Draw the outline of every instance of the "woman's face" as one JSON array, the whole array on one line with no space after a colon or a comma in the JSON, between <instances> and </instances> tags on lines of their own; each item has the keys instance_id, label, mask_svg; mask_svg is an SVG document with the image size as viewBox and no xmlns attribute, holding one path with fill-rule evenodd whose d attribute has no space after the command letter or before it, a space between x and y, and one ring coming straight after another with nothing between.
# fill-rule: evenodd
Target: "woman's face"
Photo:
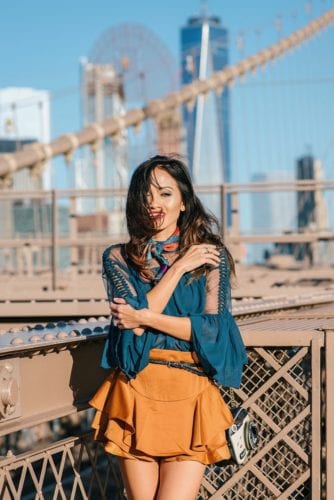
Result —
<instances>
[{"instance_id":1,"label":"woman's face","mask_svg":"<svg viewBox=\"0 0 334 500\"><path fill-rule=\"evenodd\" d=\"M155 239L162 241L166 240L174 231L176 228L180 212L185 210L180 190L176 181L168 172L161 168L158 167L154 169L152 176L152 182L150 187L150 191L147 195L148 211L149 215L154 222L154 224L158 231Z\"/></svg>"}]
</instances>

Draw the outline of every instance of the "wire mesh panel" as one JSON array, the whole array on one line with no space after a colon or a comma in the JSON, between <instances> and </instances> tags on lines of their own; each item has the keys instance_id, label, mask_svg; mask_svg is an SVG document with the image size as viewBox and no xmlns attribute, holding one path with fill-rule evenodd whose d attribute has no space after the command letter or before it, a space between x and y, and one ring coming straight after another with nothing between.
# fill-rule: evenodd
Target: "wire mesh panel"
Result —
<instances>
[{"instance_id":1,"label":"wire mesh panel","mask_svg":"<svg viewBox=\"0 0 334 500\"><path fill-rule=\"evenodd\" d=\"M208 467L200 490L199 499L222 498L230 500L254 498L258 499L279 498L295 499L310 498L321 498L312 494L312 484L313 474L320 474L320 424L312 424L312 393L320 394L320 364L317 356L313 359L311 346L313 341L320 352L321 335L306 345L293 346L293 333L288 341L276 333L278 343L286 343L291 345L273 347L264 345L248 350L249 362L245 369L242 386L235 394L239 403L248 408L250 413L257 424L260 442L258 450L252 453L249 460L241 466L232 463L220 466L213 465ZM224 396L228 401L229 395L227 390ZM317 459L311 460L314 453ZM320 410L316 407L315 414Z\"/></svg>"},{"instance_id":2,"label":"wire mesh panel","mask_svg":"<svg viewBox=\"0 0 334 500\"><path fill-rule=\"evenodd\" d=\"M78 438L72 438L64 440L35 452L22 455L13 460L5 459L0 472L0 498L5 500L30 499L76 500L83 499L123 499L123 488L120 478L120 474L115 457L104 453L103 448L92 441L91 434Z\"/></svg>"}]
</instances>

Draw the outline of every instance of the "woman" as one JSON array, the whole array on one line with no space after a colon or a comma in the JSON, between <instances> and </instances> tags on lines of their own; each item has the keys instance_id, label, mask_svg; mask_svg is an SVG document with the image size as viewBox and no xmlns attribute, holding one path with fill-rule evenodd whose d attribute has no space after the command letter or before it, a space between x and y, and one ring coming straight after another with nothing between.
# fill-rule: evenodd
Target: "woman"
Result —
<instances>
[{"instance_id":1,"label":"woman","mask_svg":"<svg viewBox=\"0 0 334 500\"><path fill-rule=\"evenodd\" d=\"M246 360L245 350L237 327L230 313L229 273L234 271L233 260L218 234L212 230L216 220L205 211L195 193L186 167L179 159L163 156L155 156L139 166L133 174L129 188L126 209L129 243L108 247L103 254L103 274L108 294L112 319L102 365L113 370L90 402L97 410L93 424L96 439L103 441L106 451L118 456L128 497L132 500L188 500L196 498L206 465L230 458L224 431L233 423L233 418L218 389L218 384L239 387L242 367Z\"/></svg>"}]
</instances>

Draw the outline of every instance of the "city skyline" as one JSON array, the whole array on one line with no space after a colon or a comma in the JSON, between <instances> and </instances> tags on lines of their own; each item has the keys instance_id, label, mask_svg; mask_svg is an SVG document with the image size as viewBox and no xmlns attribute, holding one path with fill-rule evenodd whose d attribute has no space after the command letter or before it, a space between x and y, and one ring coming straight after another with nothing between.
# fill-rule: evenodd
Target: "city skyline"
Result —
<instances>
[{"instance_id":1,"label":"city skyline","mask_svg":"<svg viewBox=\"0 0 334 500\"><path fill-rule=\"evenodd\" d=\"M163 43L168 47L177 62L179 59L179 30L190 16L201 14L203 1L186 0L181 4L175 0L171 0L169 9L163 10L154 8L155 2L151 0L142 0L140 9L129 8L133 2L126 0L115 7L103 0L98 1L92 4L86 0L80 2L74 0L69 6L65 0L61 0L55 5L46 6L42 0L36 0L27 4L20 4L21 17L17 15L15 3L3 5L1 11L0 49L2 57L2 70L0 74L0 88L11 86L40 88L50 90L55 103L60 102L80 89L79 68L80 59L88 54L91 48L103 32L114 25L125 23L137 23L146 25L158 33ZM263 47L277 40L279 23L280 33L284 35L306 23L311 17L306 11L307 0L301 4L300 0L254 0L251 5L243 0L212 0L207 2L207 11L209 15L219 16L230 34L231 60L235 60L237 53L251 54L258 48L260 40ZM312 16L317 16L333 4L332 0L318 0L313 2ZM78 125L80 117L78 113L79 103L73 110L72 120L66 116L70 129L74 129ZM62 127L58 124L54 126L53 135L58 134ZM67 7L64 19L62 5ZM54 35L61 30L61 39ZM17 43L8 43L14 38ZM46 41L44 45L40 45L42 40ZM66 112L61 110L64 118Z\"/></svg>"},{"instance_id":2,"label":"city skyline","mask_svg":"<svg viewBox=\"0 0 334 500\"><path fill-rule=\"evenodd\" d=\"M169 47L175 58L179 58L178 32L189 16L200 12L200 2L187 2L169 11L161 25L156 21L158 13L151 2L143 2L141 11L134 16L135 9L126 11L125 5L115 9L106 6L104 2L98 3L107 13L108 8L114 15L109 19L107 15L102 18L99 8L93 9L96 15L89 18L90 7L84 1L77 15L78 25L73 24L71 33L67 24L63 26L62 37L56 47L51 37L46 37L43 49L40 44L36 56L31 49L31 58L22 61L14 56L15 47L10 46L0 78L0 87L25 81L29 84L38 79L40 85L51 90L53 137L79 128L79 100L78 87L70 85L78 81L78 56L87 53L95 40L105 27L109 27L116 22L142 21L149 10L151 25ZM284 79L278 71L270 67L262 81L256 81L251 75L244 86L238 86L238 96L232 96L232 162L233 166L232 181L250 178L251 174L258 171L291 168L294 159L304 153L307 143L315 147L314 156L330 156L323 162L327 178L333 153L329 134L330 130L327 115L318 120L323 109L319 107L316 130L311 130L316 118L310 114L309 129L306 134L301 125L293 130L295 136L293 141L283 135L288 127L283 124L291 113L298 114L298 98L290 97L293 105L283 103L279 110L275 108L277 100L285 98ZM224 3L211 1L208 6L208 12L221 17L230 34L232 63L239 57L248 55L305 24L311 19L311 13L306 11L307 1L301 5L297 2L266 2L254 1L251 9L244 2ZM306 81L308 77L304 69L310 66L303 52L312 50L312 42L298 53L298 62L295 69L284 60L278 63L287 81L294 78L295 86L290 93L297 92L297 80ZM36 17L34 34L30 37L24 37L24 31L18 39L20 43L16 48L22 47L23 39L28 49L42 37L46 25L58 28L61 16L59 11L52 21ZM313 2L313 17L330 7L329 2L319 2ZM324 88L322 99L329 94L328 87L319 87L325 82L314 81L311 87L319 92ZM66 185L67 180L59 167L57 173L57 186ZM257 103L264 108L271 106L257 123L256 118L261 110L254 108ZM81 23L87 23L84 37L74 36ZM6 19L15 20L8 5L3 13L3 23ZM51 45L58 56L45 58L45 50ZM323 63L322 73L330 77L330 69ZM323 59L325 62L329 49L321 47ZM314 66L321 64L312 53L311 59ZM73 19L74 13L70 8L67 14L67 20ZM0 42L10 25L10 21L0 35ZM40 7L40 2L34 2L31 12ZM246 109L252 113L251 120L245 118ZM304 94L305 102L309 100L305 83ZM266 123L271 112L273 120L270 126ZM16 19L15 27L19 30L21 21ZM277 82L282 86L276 97ZM24 65L29 62L29 71L24 71ZM47 65L33 63L35 58ZM64 49L71 36L72 43ZM59 71L59 61L63 66L63 71ZM281 29L277 26L280 14ZM327 133L320 137L322 128ZM329 30L325 36L334 36ZM303 115L308 114L304 104ZM272 81L269 96L268 84ZM49 81L56 70L56 77ZM258 141L254 145L255 132ZM270 146L274 155L270 158ZM272 148L274 137L277 144ZM243 136L243 145L238 136ZM85 46L85 51L78 48ZM74 61L73 54L75 50L76 56ZM314 138L305 137L313 134ZM310 61L309 51L306 55ZM313 67L308 70L314 73ZM237 92L232 88L232 94Z\"/></svg>"}]
</instances>

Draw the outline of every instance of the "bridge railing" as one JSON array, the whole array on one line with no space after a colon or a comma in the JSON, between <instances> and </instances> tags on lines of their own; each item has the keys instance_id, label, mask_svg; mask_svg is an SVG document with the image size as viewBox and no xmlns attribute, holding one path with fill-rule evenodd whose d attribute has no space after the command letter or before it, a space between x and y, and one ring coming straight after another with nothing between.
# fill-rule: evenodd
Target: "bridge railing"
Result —
<instances>
[{"instance_id":1,"label":"bridge railing","mask_svg":"<svg viewBox=\"0 0 334 500\"><path fill-rule=\"evenodd\" d=\"M266 331L262 328L249 331L241 323L241 330L248 350L249 362L245 370L241 388L235 392L237 400L249 409L258 426L260 439L259 449L253 453L245 465L239 466L232 464L207 467L198 499L279 498L291 499L308 498L316 499L333 497L334 438L330 415L334 407L334 372L332 360L334 355L334 330L315 331L311 329ZM57 440L55 431L51 434L53 439L45 444L32 445L25 451L14 448L8 436L22 434L30 427L47 421L51 429L66 416L77 416L89 426L91 415L86 410L88 401L107 373L98 366L104 342L106 321L99 321L94 324L53 326L54 339L49 341L45 336L37 342L1 350L0 369L1 378L0 431L4 455L0 460L0 497L4 499L53 498L76 498L91 499L123 498L123 489L115 459L104 452L101 445L94 443L90 432L71 434ZM69 328L77 332L70 336ZM13 339L19 335L12 332ZM102 331L94 331L98 326Z\"/></svg>"},{"instance_id":2,"label":"bridge railing","mask_svg":"<svg viewBox=\"0 0 334 500\"><path fill-rule=\"evenodd\" d=\"M59 275L72 276L100 272L100 261L102 250L108 245L117 241L125 241L127 237L124 211L126 191L118 189L87 190L35 191L0 191L1 236L0 251L0 275L15 276L49 276L54 290L58 288ZM261 245L262 251L271 244L272 252L289 253L302 260L308 252L316 263L326 258L328 263L333 257L332 243L334 232L334 221L329 218L334 212L334 180L318 181L285 181L197 186L197 190L205 205L218 217L225 241L230 246L237 260L242 260L245 245ZM98 200L103 200L104 210L98 210Z\"/></svg>"}]
</instances>

